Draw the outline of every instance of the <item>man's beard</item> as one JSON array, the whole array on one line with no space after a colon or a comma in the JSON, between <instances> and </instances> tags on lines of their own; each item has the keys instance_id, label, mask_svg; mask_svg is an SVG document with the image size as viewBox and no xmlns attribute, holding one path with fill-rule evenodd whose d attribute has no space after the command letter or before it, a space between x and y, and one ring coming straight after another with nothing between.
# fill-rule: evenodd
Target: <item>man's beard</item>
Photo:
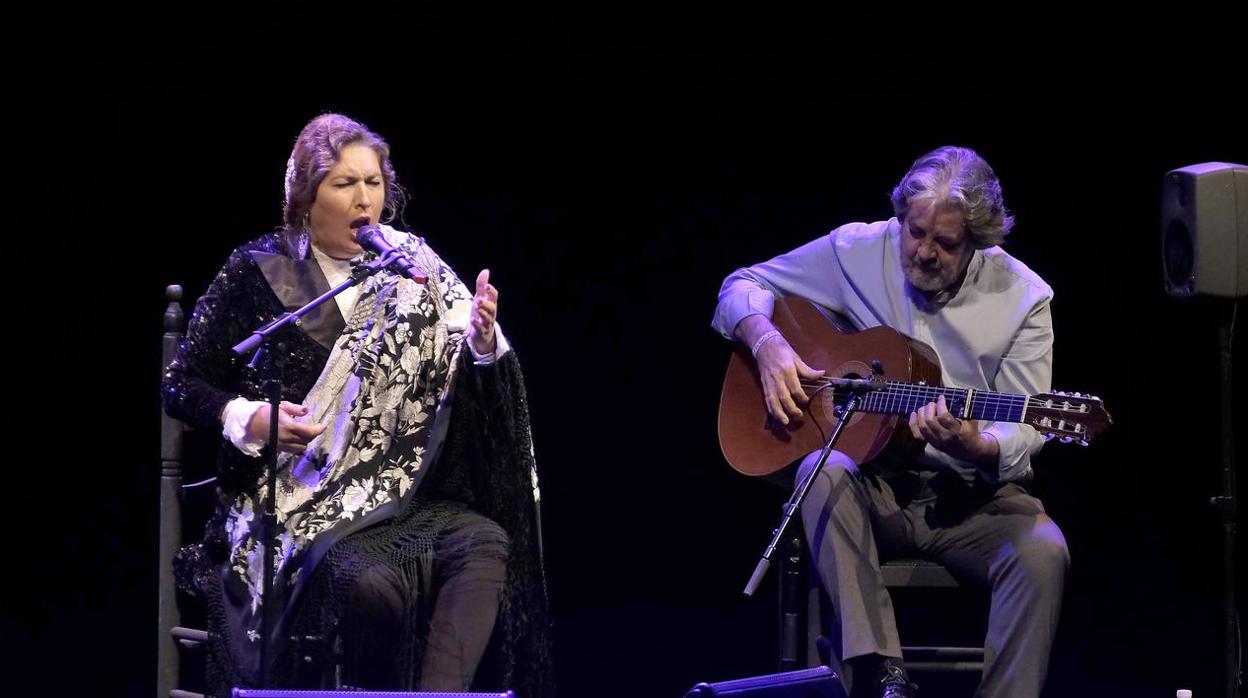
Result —
<instances>
[{"instance_id":1,"label":"man's beard","mask_svg":"<svg viewBox=\"0 0 1248 698\"><path fill-rule=\"evenodd\" d=\"M958 274L956 270L949 270L938 265L933 267L925 267L911 260L909 263L904 265L904 271L910 284L918 290L929 293L935 293L946 290L957 280Z\"/></svg>"}]
</instances>

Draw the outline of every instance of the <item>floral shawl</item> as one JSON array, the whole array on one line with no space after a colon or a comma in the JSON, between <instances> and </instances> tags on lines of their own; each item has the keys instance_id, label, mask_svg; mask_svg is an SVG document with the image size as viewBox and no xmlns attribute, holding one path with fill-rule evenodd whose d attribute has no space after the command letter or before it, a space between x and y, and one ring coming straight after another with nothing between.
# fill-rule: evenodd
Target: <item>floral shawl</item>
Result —
<instances>
[{"instance_id":1,"label":"floral shawl","mask_svg":"<svg viewBox=\"0 0 1248 698\"><path fill-rule=\"evenodd\" d=\"M298 420L327 426L300 457L282 452L278 460L276 598L288 606L315 565L334 540L394 513L416 487L437 454L449 419L448 397L463 344L471 298L469 290L421 239L383 226L386 240L409 254L429 280L424 286L384 270L368 278L317 382L304 401L309 413ZM225 582L233 597L250 596L247 636L254 642L259 639L263 561L259 535L268 482L259 481L254 499L248 492L237 495L227 510L226 529L229 540L229 568Z\"/></svg>"}]
</instances>

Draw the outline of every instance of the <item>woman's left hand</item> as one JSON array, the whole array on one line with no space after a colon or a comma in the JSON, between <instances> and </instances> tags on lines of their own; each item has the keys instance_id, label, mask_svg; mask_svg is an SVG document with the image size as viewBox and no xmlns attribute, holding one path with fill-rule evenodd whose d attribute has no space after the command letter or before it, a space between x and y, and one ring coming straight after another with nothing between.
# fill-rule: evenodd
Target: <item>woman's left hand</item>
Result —
<instances>
[{"instance_id":1,"label":"woman's left hand","mask_svg":"<svg viewBox=\"0 0 1248 698\"><path fill-rule=\"evenodd\" d=\"M496 347L495 326L498 310L498 291L489 281L489 269L483 269L476 278L476 289L472 303L468 333L468 339L476 353L480 355L492 354Z\"/></svg>"}]
</instances>

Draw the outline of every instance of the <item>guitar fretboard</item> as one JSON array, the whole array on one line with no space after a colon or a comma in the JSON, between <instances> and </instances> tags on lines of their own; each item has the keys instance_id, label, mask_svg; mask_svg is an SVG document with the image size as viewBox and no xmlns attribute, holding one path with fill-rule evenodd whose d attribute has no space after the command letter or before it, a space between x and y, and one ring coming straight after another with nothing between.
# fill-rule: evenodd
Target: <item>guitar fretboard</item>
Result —
<instances>
[{"instance_id":1,"label":"guitar fretboard","mask_svg":"<svg viewBox=\"0 0 1248 698\"><path fill-rule=\"evenodd\" d=\"M866 412L907 415L930 403L935 402L940 394L944 396L949 412L956 416L979 420L1021 423L1030 397L1026 395L1001 393L962 388L891 382L885 382L886 388L866 393L861 399L859 409ZM969 397L970 409L966 408Z\"/></svg>"}]
</instances>

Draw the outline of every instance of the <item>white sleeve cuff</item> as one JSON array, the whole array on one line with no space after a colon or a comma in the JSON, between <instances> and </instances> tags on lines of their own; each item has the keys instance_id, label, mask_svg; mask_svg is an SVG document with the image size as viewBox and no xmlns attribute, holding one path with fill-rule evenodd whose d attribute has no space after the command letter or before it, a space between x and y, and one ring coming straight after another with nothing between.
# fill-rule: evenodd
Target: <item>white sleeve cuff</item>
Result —
<instances>
[{"instance_id":1,"label":"white sleeve cuff","mask_svg":"<svg viewBox=\"0 0 1248 698\"><path fill-rule=\"evenodd\" d=\"M711 325L729 340L737 339L734 334L737 326L745 317L754 314L761 314L771 319L776 297L770 290L760 287L756 283L743 279L738 279L722 293Z\"/></svg>"},{"instance_id":2,"label":"white sleeve cuff","mask_svg":"<svg viewBox=\"0 0 1248 698\"><path fill-rule=\"evenodd\" d=\"M223 412L222 418L223 426L222 435L244 454L253 457L259 456L265 443L264 439L248 439L247 434L247 427L256 410L267 403L239 397L228 402Z\"/></svg>"},{"instance_id":3,"label":"white sleeve cuff","mask_svg":"<svg viewBox=\"0 0 1248 698\"><path fill-rule=\"evenodd\" d=\"M507 353L511 348L499 325L495 325L495 348L493 352L485 354L478 353L471 341L466 342L472 354L475 364L481 366L486 366L492 364Z\"/></svg>"},{"instance_id":4,"label":"white sleeve cuff","mask_svg":"<svg viewBox=\"0 0 1248 698\"><path fill-rule=\"evenodd\" d=\"M991 435L996 439L1000 453L997 466L997 476L999 481L1004 482L1018 479L1030 473L1031 456L1038 451L1045 441L1030 425L994 422L982 431Z\"/></svg>"}]
</instances>

